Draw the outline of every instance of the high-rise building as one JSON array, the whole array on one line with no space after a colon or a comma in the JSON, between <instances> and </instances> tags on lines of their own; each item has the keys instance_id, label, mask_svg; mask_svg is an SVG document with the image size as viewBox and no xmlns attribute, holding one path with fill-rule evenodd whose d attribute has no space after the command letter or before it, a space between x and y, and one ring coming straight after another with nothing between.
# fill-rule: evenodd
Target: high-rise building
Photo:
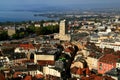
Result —
<instances>
[{"instance_id":1,"label":"high-rise building","mask_svg":"<svg viewBox=\"0 0 120 80\"><path fill-rule=\"evenodd\" d=\"M16 28L14 27L10 27L8 30L8 36L11 36L16 33Z\"/></svg>"},{"instance_id":2,"label":"high-rise building","mask_svg":"<svg viewBox=\"0 0 120 80\"><path fill-rule=\"evenodd\" d=\"M64 21L63 19L60 23L59 33L60 35L64 35L67 34L66 23L65 19Z\"/></svg>"},{"instance_id":3,"label":"high-rise building","mask_svg":"<svg viewBox=\"0 0 120 80\"><path fill-rule=\"evenodd\" d=\"M60 20L59 29L59 34L57 34L53 37L56 39L59 39L63 41L70 41L71 39L71 38L70 34L66 33L68 32L67 29L66 24L66 20L62 20L61 22Z\"/></svg>"}]
</instances>

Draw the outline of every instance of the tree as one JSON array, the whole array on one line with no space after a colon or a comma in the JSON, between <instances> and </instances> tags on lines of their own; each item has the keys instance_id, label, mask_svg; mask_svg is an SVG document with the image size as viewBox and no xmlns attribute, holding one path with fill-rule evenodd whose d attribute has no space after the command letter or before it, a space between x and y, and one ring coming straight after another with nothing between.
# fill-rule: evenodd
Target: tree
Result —
<instances>
[{"instance_id":1,"label":"tree","mask_svg":"<svg viewBox=\"0 0 120 80\"><path fill-rule=\"evenodd\" d=\"M17 33L15 34L13 34L12 37L14 39L19 39L19 34Z\"/></svg>"},{"instance_id":2,"label":"tree","mask_svg":"<svg viewBox=\"0 0 120 80\"><path fill-rule=\"evenodd\" d=\"M38 35L40 35L42 30L42 27L36 27L35 29L35 33Z\"/></svg>"},{"instance_id":3,"label":"tree","mask_svg":"<svg viewBox=\"0 0 120 80\"><path fill-rule=\"evenodd\" d=\"M41 20L40 24L41 22L41 26L43 26L43 22L44 23L46 22L43 20Z\"/></svg>"},{"instance_id":4,"label":"tree","mask_svg":"<svg viewBox=\"0 0 120 80\"><path fill-rule=\"evenodd\" d=\"M20 32L19 35L20 38L23 38L25 34L24 32Z\"/></svg>"},{"instance_id":5,"label":"tree","mask_svg":"<svg viewBox=\"0 0 120 80\"><path fill-rule=\"evenodd\" d=\"M3 40L7 40L8 39L8 35L7 31L4 31L0 32L0 41Z\"/></svg>"},{"instance_id":6,"label":"tree","mask_svg":"<svg viewBox=\"0 0 120 80\"><path fill-rule=\"evenodd\" d=\"M26 31L29 33L35 33L35 27L33 26L28 26L30 27L26 28Z\"/></svg>"}]
</instances>

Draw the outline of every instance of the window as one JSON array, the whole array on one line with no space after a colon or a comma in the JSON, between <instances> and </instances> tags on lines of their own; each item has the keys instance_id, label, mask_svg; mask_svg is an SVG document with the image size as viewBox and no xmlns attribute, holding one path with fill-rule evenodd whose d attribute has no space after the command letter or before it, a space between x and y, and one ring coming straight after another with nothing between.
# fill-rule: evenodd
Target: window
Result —
<instances>
[{"instance_id":1,"label":"window","mask_svg":"<svg viewBox=\"0 0 120 80\"><path fill-rule=\"evenodd\" d=\"M100 63L99 66L99 70L102 70L102 63Z\"/></svg>"},{"instance_id":2,"label":"window","mask_svg":"<svg viewBox=\"0 0 120 80\"><path fill-rule=\"evenodd\" d=\"M102 63L100 63L99 66L102 66Z\"/></svg>"}]
</instances>

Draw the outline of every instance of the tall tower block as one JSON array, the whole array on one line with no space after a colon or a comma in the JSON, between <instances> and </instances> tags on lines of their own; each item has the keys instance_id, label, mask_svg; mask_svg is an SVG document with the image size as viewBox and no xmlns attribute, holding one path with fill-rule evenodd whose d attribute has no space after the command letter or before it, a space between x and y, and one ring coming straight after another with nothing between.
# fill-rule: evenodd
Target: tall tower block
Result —
<instances>
[{"instance_id":1,"label":"tall tower block","mask_svg":"<svg viewBox=\"0 0 120 80\"><path fill-rule=\"evenodd\" d=\"M68 34L67 33L66 21L65 20L61 20L59 26L59 34L56 34L54 37L54 39L58 39L62 41L70 41L71 40L71 36L72 35Z\"/></svg>"},{"instance_id":2,"label":"tall tower block","mask_svg":"<svg viewBox=\"0 0 120 80\"><path fill-rule=\"evenodd\" d=\"M67 21L64 20L60 21L60 28L59 26L60 30L59 28L59 34L62 35L68 34L67 33L66 22Z\"/></svg>"}]
</instances>

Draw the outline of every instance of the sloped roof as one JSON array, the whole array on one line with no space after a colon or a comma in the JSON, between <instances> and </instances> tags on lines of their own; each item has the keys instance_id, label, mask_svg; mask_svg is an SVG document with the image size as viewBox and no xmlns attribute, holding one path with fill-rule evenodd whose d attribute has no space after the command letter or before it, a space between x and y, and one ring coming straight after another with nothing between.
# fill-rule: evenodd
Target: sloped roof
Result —
<instances>
[{"instance_id":1,"label":"sloped roof","mask_svg":"<svg viewBox=\"0 0 120 80\"><path fill-rule=\"evenodd\" d=\"M32 76L28 75L22 80L32 80Z\"/></svg>"},{"instance_id":2,"label":"sloped roof","mask_svg":"<svg viewBox=\"0 0 120 80\"><path fill-rule=\"evenodd\" d=\"M80 68L78 68L76 72L76 74L82 75L83 73L82 69Z\"/></svg>"},{"instance_id":3,"label":"sloped roof","mask_svg":"<svg viewBox=\"0 0 120 80\"><path fill-rule=\"evenodd\" d=\"M39 79L45 77L41 74L39 74L35 75L36 78Z\"/></svg>"},{"instance_id":4,"label":"sloped roof","mask_svg":"<svg viewBox=\"0 0 120 80\"><path fill-rule=\"evenodd\" d=\"M106 74L113 76L117 76L120 75L120 70L116 68L114 68L110 70L105 73Z\"/></svg>"},{"instance_id":5,"label":"sloped roof","mask_svg":"<svg viewBox=\"0 0 120 80\"><path fill-rule=\"evenodd\" d=\"M71 72L74 74L76 74L76 72L78 69L78 67L73 67L72 69L71 67Z\"/></svg>"},{"instance_id":6,"label":"sloped roof","mask_svg":"<svg viewBox=\"0 0 120 80\"><path fill-rule=\"evenodd\" d=\"M91 75L88 76L90 77L84 77L86 76L81 77L81 80L116 80L108 76L100 76L93 74Z\"/></svg>"},{"instance_id":7,"label":"sloped roof","mask_svg":"<svg viewBox=\"0 0 120 80\"><path fill-rule=\"evenodd\" d=\"M35 47L31 44L20 44L19 47L23 47L25 49L35 49Z\"/></svg>"},{"instance_id":8,"label":"sloped roof","mask_svg":"<svg viewBox=\"0 0 120 80\"><path fill-rule=\"evenodd\" d=\"M110 64L118 62L117 61L117 60L119 57L113 54L106 54L102 56L99 60L99 62L102 62Z\"/></svg>"},{"instance_id":9,"label":"sloped roof","mask_svg":"<svg viewBox=\"0 0 120 80\"><path fill-rule=\"evenodd\" d=\"M82 72L86 70L86 74L89 74L90 73L89 68L80 68L74 67L72 68L71 69L71 73L81 75L84 73Z\"/></svg>"},{"instance_id":10,"label":"sloped roof","mask_svg":"<svg viewBox=\"0 0 120 80\"><path fill-rule=\"evenodd\" d=\"M71 47L69 47L63 50L66 52L67 52L71 53L75 50Z\"/></svg>"}]
</instances>

